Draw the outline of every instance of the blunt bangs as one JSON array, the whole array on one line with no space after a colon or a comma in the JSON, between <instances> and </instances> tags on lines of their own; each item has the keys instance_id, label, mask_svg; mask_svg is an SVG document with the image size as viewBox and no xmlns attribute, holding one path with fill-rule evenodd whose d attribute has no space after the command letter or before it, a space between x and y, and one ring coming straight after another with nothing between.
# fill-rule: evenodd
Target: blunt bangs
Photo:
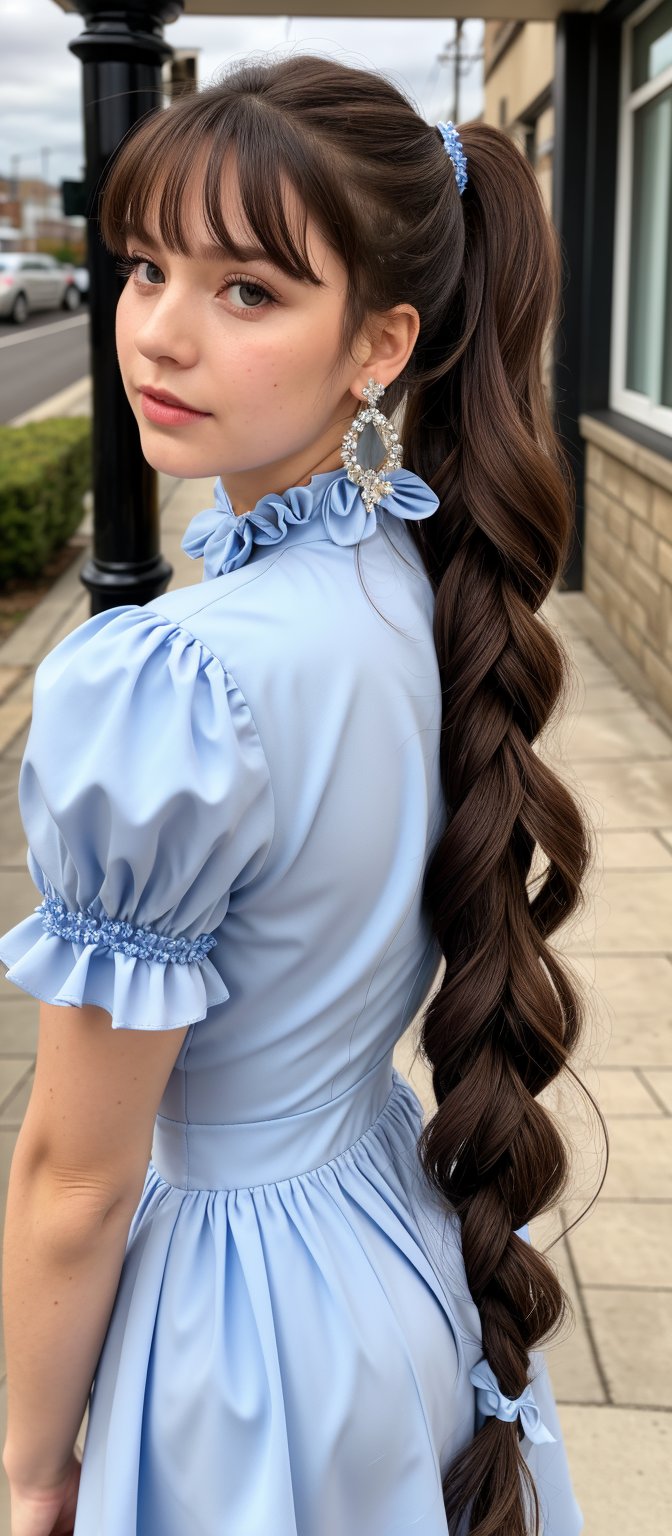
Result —
<instances>
[{"instance_id":1,"label":"blunt bangs","mask_svg":"<svg viewBox=\"0 0 672 1536\"><path fill-rule=\"evenodd\" d=\"M207 100L207 90L185 101L188 111L182 111L179 103L151 114L132 130L109 169L101 191L99 229L102 244L114 255L125 257L129 238L150 242L158 240L171 253L197 257L186 227L185 206L193 181L195 163L201 166L201 205L204 222L212 243L242 264L248 255L248 246L256 245L277 268L295 280L324 285L309 262L306 240L308 209L305 187L315 186L318 194L310 211L320 227L319 191L320 167L308 165L302 141L280 117L270 133L268 115L255 110L250 98L239 98L223 106L219 90L216 104ZM225 219L226 171L232 168L246 230L237 240ZM288 220L283 187L294 189L299 212L299 230ZM298 156L303 163L306 185L299 190L293 169Z\"/></svg>"}]
</instances>

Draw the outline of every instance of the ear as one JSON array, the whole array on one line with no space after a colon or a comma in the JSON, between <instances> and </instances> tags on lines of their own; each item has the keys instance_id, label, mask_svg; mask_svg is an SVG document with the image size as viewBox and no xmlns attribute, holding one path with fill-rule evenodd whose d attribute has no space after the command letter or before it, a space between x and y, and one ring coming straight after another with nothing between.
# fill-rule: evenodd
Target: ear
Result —
<instances>
[{"instance_id":1,"label":"ear","mask_svg":"<svg viewBox=\"0 0 672 1536\"><path fill-rule=\"evenodd\" d=\"M365 366L360 376L356 376L350 386L352 392L362 394L364 387L372 375L386 387L402 372L414 348L420 328L420 318L417 310L409 304L399 304L393 308L370 317L366 327L360 357ZM362 351L367 354L363 358Z\"/></svg>"}]
</instances>

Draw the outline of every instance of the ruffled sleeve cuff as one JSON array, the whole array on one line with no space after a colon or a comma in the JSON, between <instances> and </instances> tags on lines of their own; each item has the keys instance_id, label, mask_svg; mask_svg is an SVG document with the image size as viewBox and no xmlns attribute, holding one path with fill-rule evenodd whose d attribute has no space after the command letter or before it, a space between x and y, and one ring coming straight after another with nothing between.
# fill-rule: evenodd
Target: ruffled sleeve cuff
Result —
<instances>
[{"instance_id":1,"label":"ruffled sleeve cuff","mask_svg":"<svg viewBox=\"0 0 672 1536\"><path fill-rule=\"evenodd\" d=\"M48 894L34 912L5 933L0 944L0 958L9 968L4 978L40 1000L56 1005L97 1005L110 1013L112 1028L160 1030L187 1026L205 1017L208 1009L227 1000L230 993L207 953L217 942L214 934L200 934L196 939L167 937L148 929L84 912L70 912L58 896Z\"/></svg>"}]
</instances>

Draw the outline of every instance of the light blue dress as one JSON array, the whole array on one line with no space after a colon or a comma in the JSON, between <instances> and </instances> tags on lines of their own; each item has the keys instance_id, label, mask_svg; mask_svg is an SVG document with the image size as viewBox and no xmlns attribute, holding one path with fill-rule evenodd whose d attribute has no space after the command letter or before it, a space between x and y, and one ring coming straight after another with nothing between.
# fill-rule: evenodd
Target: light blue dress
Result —
<instances>
[{"instance_id":1,"label":"light blue dress","mask_svg":"<svg viewBox=\"0 0 672 1536\"><path fill-rule=\"evenodd\" d=\"M405 521L431 515L438 500L421 478L403 468L391 473L392 492L368 512L345 470L337 468L235 517L220 480L214 506L194 516L181 542L189 556L204 559L203 583L89 618L46 655L35 675L33 718L20 771L19 802L40 906L0 938L8 980L49 1004L95 1004L109 1011L113 1028L157 1030L190 1025L160 1106L144 1188L132 1222L118 1291L93 1382L74 1536L447 1536L441 1477L482 1420L468 1372L481 1357L479 1317L464 1278L457 1221L427 1185L415 1149L424 1118L417 1094L392 1065L393 1048L433 988L442 958L421 901L423 871L445 818L439 773L440 681L432 630L433 594ZM537 1356L533 1394L553 1442L523 1445L540 1492L547 1536L573 1536L582 1529L543 1355Z\"/></svg>"}]
</instances>

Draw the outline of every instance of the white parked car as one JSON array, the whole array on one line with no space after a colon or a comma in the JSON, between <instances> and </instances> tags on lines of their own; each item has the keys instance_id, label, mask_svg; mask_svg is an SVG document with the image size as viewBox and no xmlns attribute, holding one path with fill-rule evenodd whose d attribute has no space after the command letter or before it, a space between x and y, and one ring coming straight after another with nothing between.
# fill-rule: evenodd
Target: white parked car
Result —
<instances>
[{"instance_id":1,"label":"white parked car","mask_svg":"<svg viewBox=\"0 0 672 1536\"><path fill-rule=\"evenodd\" d=\"M77 265L73 267L74 277L80 292L80 297L84 300L88 299L90 280L88 267L83 265Z\"/></svg>"},{"instance_id":2,"label":"white parked car","mask_svg":"<svg viewBox=\"0 0 672 1536\"><path fill-rule=\"evenodd\" d=\"M0 251L0 317L21 325L31 312L52 309L77 310L81 302L81 293L72 266L57 262L55 258L46 254L21 251Z\"/></svg>"}]
</instances>

